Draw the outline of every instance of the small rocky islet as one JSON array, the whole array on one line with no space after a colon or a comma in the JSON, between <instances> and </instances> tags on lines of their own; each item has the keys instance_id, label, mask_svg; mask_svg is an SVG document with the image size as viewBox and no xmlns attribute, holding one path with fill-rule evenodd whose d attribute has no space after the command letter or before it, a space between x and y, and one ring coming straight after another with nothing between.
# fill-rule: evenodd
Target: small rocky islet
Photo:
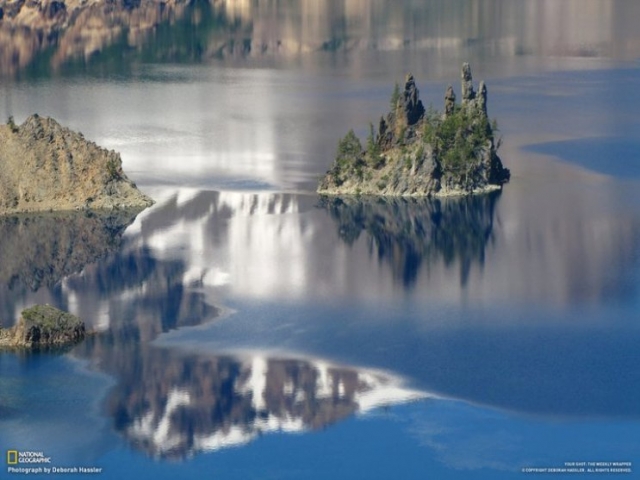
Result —
<instances>
[{"instance_id":1,"label":"small rocky islet","mask_svg":"<svg viewBox=\"0 0 640 480\"><path fill-rule=\"evenodd\" d=\"M60 310L50 305L36 305L22 311L21 316L15 326L4 329L0 327L0 349L26 349L59 348L73 345L83 340L86 334L85 324L77 317L69 313Z\"/></svg>"},{"instance_id":2,"label":"small rocky islet","mask_svg":"<svg viewBox=\"0 0 640 480\"><path fill-rule=\"evenodd\" d=\"M407 75L403 91L397 86L391 98L391 111L380 119L377 132L371 124L365 148L352 130L339 142L337 156L331 168L321 180L317 190L321 195L369 195L427 197L477 194L500 189L510 178L510 173L496 153L501 142L496 137L497 123L489 119L487 112L487 89L484 82L480 82L477 93L474 89L470 65L464 62L461 70L462 100L457 104L454 89L450 85L445 93L444 112L440 113L432 108L424 109L413 75Z\"/></svg>"}]
</instances>

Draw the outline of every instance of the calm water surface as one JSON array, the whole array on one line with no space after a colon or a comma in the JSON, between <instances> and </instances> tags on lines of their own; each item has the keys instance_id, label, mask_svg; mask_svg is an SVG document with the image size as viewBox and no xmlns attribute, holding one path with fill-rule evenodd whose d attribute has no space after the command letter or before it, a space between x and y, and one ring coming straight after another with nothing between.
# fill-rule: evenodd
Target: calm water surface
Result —
<instances>
[{"instance_id":1,"label":"calm water surface","mask_svg":"<svg viewBox=\"0 0 640 480\"><path fill-rule=\"evenodd\" d=\"M102 478L479 478L521 478L525 467L563 467L566 462L632 462L633 477L640 468L640 127L640 34L632 20L640 15L636 3L619 0L485 2L276 2L272 10L257 2L224 2L215 8L201 2L180 11L177 20L136 36L133 48L119 37L87 56L63 47L65 39L31 55L17 73L6 63L0 86L0 112L21 122L31 112L50 115L102 145L121 151L126 172L159 203L140 215L14 217L0 220L0 315L10 324L28 304L48 302L77 314L100 332L65 354L0 355L0 448L46 452L56 466L102 466ZM501 155L513 178L502 192L482 197L438 200L322 199L314 194L317 179L330 165L338 138L353 126L360 135L386 110L393 83L412 70L424 101L439 108L449 82L457 89L461 61L470 61L476 78L488 80L490 116L497 117L504 140ZM599 473L596 478L619 478L621 474Z\"/></svg>"}]
</instances>

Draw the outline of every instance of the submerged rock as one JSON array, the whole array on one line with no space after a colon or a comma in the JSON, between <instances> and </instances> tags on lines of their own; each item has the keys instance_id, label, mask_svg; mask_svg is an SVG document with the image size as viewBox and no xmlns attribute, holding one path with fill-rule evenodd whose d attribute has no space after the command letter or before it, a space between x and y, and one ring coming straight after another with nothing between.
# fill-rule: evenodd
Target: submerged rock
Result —
<instances>
[{"instance_id":1,"label":"submerged rock","mask_svg":"<svg viewBox=\"0 0 640 480\"><path fill-rule=\"evenodd\" d=\"M142 209L153 204L153 200L140 192L132 181L128 179L123 171L120 155L114 151L107 150L86 139L82 135L62 126L52 118L41 117L36 114L28 117L22 125L16 126L11 118L6 125L0 125L0 214L40 211Z\"/></svg>"},{"instance_id":2,"label":"submerged rock","mask_svg":"<svg viewBox=\"0 0 640 480\"><path fill-rule=\"evenodd\" d=\"M412 74L407 75L404 92L395 91L392 100L392 111L380 120L377 134L372 127L365 149L352 130L339 142L336 160L319 185L318 193L331 195L352 194L398 196L435 196L464 195L500 189L510 178L510 171L504 167L497 153L500 141L495 137L496 124L489 121L487 113L487 87L482 81L478 93L474 91L470 67L465 63L462 68L462 102L458 105L452 86L445 93L445 112L441 114L431 108L427 113L418 97L418 91Z\"/></svg>"},{"instance_id":3,"label":"submerged rock","mask_svg":"<svg viewBox=\"0 0 640 480\"><path fill-rule=\"evenodd\" d=\"M11 348L39 348L56 346L61 347L74 344L84 339L86 332L84 323L78 318L49 305L36 305L23 311L17 324L12 328L0 331L0 347Z\"/></svg>"}]
</instances>

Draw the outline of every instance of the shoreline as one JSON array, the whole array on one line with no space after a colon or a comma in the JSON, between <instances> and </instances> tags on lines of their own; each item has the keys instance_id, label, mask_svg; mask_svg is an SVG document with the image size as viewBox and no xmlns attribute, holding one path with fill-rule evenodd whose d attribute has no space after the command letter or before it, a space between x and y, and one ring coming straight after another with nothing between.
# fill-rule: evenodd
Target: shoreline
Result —
<instances>
[{"instance_id":1,"label":"shoreline","mask_svg":"<svg viewBox=\"0 0 640 480\"><path fill-rule=\"evenodd\" d=\"M473 195L480 195L502 190L502 185L495 185L491 184L484 187L475 189L468 191L460 189L444 189L437 192L426 195L421 193L412 193L394 194L351 191L345 192L340 190L328 189L319 190L315 193L321 197L323 196L340 197L365 197L388 198L410 198L414 199L441 198L460 198Z\"/></svg>"}]
</instances>

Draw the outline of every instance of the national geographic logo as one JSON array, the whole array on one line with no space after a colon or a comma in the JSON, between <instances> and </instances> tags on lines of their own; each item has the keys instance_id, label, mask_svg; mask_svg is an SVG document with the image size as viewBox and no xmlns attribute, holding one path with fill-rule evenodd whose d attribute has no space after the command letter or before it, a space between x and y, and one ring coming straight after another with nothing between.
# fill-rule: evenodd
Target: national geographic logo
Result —
<instances>
[{"instance_id":1,"label":"national geographic logo","mask_svg":"<svg viewBox=\"0 0 640 480\"><path fill-rule=\"evenodd\" d=\"M38 475L42 474L46 475L55 474L99 474L103 473L103 467L87 466L52 466L51 457L46 457L43 451L32 451L6 450L7 473L11 474Z\"/></svg>"},{"instance_id":2,"label":"national geographic logo","mask_svg":"<svg viewBox=\"0 0 640 480\"><path fill-rule=\"evenodd\" d=\"M29 464L51 464L51 457L45 456L44 452L38 451L29 451L7 450L6 460L8 465Z\"/></svg>"}]
</instances>

